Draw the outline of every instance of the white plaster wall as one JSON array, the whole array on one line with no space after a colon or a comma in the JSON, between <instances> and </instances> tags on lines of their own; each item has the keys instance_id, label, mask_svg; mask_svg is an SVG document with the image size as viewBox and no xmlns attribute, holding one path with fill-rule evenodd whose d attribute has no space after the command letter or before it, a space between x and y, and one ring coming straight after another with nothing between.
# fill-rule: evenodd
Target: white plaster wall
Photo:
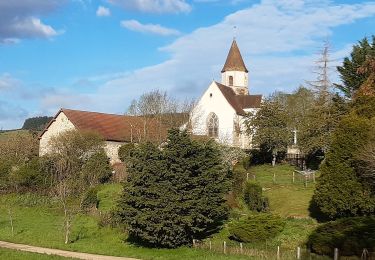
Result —
<instances>
[{"instance_id":1,"label":"white plaster wall","mask_svg":"<svg viewBox=\"0 0 375 260\"><path fill-rule=\"evenodd\" d=\"M51 137L55 136L61 133L66 131L75 129L75 127L66 116L62 111L57 117L54 122L50 125L48 129L42 136L40 140L39 153L40 157L46 154L50 151L49 147L49 143L51 139Z\"/></svg>"},{"instance_id":2,"label":"white plaster wall","mask_svg":"<svg viewBox=\"0 0 375 260\"><path fill-rule=\"evenodd\" d=\"M105 144L104 149L106 153L110 160L111 165L112 164L121 162L120 157L119 159L118 151L120 147L125 143L121 142L106 141Z\"/></svg>"},{"instance_id":3,"label":"white plaster wall","mask_svg":"<svg viewBox=\"0 0 375 260\"><path fill-rule=\"evenodd\" d=\"M212 82L199 101L196 106L193 110L191 115L192 121L192 130L193 134L202 135L207 135L207 120L209 113L214 112L218 116L219 122L219 132L218 136L217 141L231 145L233 144L233 119L236 112L228 102L219 89L215 82ZM212 94L212 97L209 95Z\"/></svg>"},{"instance_id":4,"label":"white plaster wall","mask_svg":"<svg viewBox=\"0 0 375 260\"><path fill-rule=\"evenodd\" d=\"M222 84L228 86L229 86L229 76L233 76L233 86L238 87L248 87L248 73L240 71L227 71L223 73L222 74Z\"/></svg>"}]
</instances>

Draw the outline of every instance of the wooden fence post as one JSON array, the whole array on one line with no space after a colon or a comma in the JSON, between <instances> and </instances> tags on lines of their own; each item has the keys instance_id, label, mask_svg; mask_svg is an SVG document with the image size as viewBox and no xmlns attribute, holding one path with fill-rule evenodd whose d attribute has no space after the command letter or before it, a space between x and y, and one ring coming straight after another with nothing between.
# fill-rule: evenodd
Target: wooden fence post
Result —
<instances>
[{"instance_id":1,"label":"wooden fence post","mask_svg":"<svg viewBox=\"0 0 375 260\"><path fill-rule=\"evenodd\" d=\"M313 174L313 183L315 183L315 171Z\"/></svg>"},{"instance_id":2,"label":"wooden fence post","mask_svg":"<svg viewBox=\"0 0 375 260\"><path fill-rule=\"evenodd\" d=\"M243 245L244 244L240 243L240 253L243 254Z\"/></svg>"},{"instance_id":3,"label":"wooden fence post","mask_svg":"<svg viewBox=\"0 0 375 260\"><path fill-rule=\"evenodd\" d=\"M277 249L277 259L280 259L280 246L278 246Z\"/></svg>"},{"instance_id":4,"label":"wooden fence post","mask_svg":"<svg viewBox=\"0 0 375 260\"><path fill-rule=\"evenodd\" d=\"M196 246L196 241L197 240L193 239L193 248L197 247Z\"/></svg>"},{"instance_id":5,"label":"wooden fence post","mask_svg":"<svg viewBox=\"0 0 375 260\"><path fill-rule=\"evenodd\" d=\"M339 258L339 252L338 248L335 248L334 251L334 260L338 260Z\"/></svg>"},{"instance_id":6,"label":"wooden fence post","mask_svg":"<svg viewBox=\"0 0 375 260\"><path fill-rule=\"evenodd\" d=\"M209 248L211 252L212 249L212 243L210 239L209 244Z\"/></svg>"},{"instance_id":7,"label":"wooden fence post","mask_svg":"<svg viewBox=\"0 0 375 260\"><path fill-rule=\"evenodd\" d=\"M223 251L225 255L226 253L226 241L224 241L223 244Z\"/></svg>"},{"instance_id":8,"label":"wooden fence post","mask_svg":"<svg viewBox=\"0 0 375 260\"><path fill-rule=\"evenodd\" d=\"M301 259L301 248L299 247L297 247L297 259Z\"/></svg>"},{"instance_id":9,"label":"wooden fence post","mask_svg":"<svg viewBox=\"0 0 375 260\"><path fill-rule=\"evenodd\" d=\"M246 173L247 175L246 179L248 182L249 178L249 172Z\"/></svg>"},{"instance_id":10,"label":"wooden fence post","mask_svg":"<svg viewBox=\"0 0 375 260\"><path fill-rule=\"evenodd\" d=\"M295 182L295 172L293 171L292 183L294 184Z\"/></svg>"}]
</instances>

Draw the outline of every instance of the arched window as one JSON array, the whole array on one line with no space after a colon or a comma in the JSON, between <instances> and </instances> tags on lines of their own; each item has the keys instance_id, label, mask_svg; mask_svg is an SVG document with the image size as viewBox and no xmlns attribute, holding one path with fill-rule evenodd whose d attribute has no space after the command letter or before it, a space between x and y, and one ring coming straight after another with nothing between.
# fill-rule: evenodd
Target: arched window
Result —
<instances>
[{"instance_id":1,"label":"arched window","mask_svg":"<svg viewBox=\"0 0 375 260\"><path fill-rule=\"evenodd\" d=\"M214 113L210 113L207 119L207 122L208 136L213 137L218 137L219 121L217 115Z\"/></svg>"},{"instance_id":2,"label":"arched window","mask_svg":"<svg viewBox=\"0 0 375 260\"><path fill-rule=\"evenodd\" d=\"M233 76L229 76L229 86L233 86Z\"/></svg>"}]
</instances>

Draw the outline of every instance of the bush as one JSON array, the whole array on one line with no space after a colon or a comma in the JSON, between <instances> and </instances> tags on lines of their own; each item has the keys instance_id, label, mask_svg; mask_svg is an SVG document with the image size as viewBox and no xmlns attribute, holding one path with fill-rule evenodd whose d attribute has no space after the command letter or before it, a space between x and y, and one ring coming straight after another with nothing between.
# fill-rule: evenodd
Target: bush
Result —
<instances>
[{"instance_id":1,"label":"bush","mask_svg":"<svg viewBox=\"0 0 375 260\"><path fill-rule=\"evenodd\" d=\"M97 195L98 191L98 185L97 187L89 188L91 189L87 190L83 196L82 203L81 201L81 206L83 209L87 209L95 207L96 209L99 203L99 200Z\"/></svg>"},{"instance_id":2,"label":"bush","mask_svg":"<svg viewBox=\"0 0 375 260\"><path fill-rule=\"evenodd\" d=\"M118 153L119 157L122 162L126 162L129 157L131 156L131 152L133 151L135 147L134 143L128 143L123 145L119 148L119 149Z\"/></svg>"},{"instance_id":3,"label":"bush","mask_svg":"<svg viewBox=\"0 0 375 260\"><path fill-rule=\"evenodd\" d=\"M98 183L103 183L108 182L110 178L112 175L112 170L109 163L109 160L104 150L103 149L98 152L90 156L88 160L84 163L82 170L83 177L85 178L86 183L90 184L91 185L95 185Z\"/></svg>"},{"instance_id":4,"label":"bush","mask_svg":"<svg viewBox=\"0 0 375 260\"><path fill-rule=\"evenodd\" d=\"M260 212L264 212L268 211L269 207L268 198L262 196L262 188L259 184L255 182L250 181L246 183L244 191L244 200L246 204L250 210Z\"/></svg>"},{"instance_id":5,"label":"bush","mask_svg":"<svg viewBox=\"0 0 375 260\"><path fill-rule=\"evenodd\" d=\"M46 186L50 177L41 170L41 166L39 162L39 158L34 158L23 165L16 170L11 173L11 178L12 184L19 188L23 189L34 190L40 190L46 187Z\"/></svg>"},{"instance_id":6,"label":"bush","mask_svg":"<svg viewBox=\"0 0 375 260\"><path fill-rule=\"evenodd\" d=\"M234 166L232 174L232 192L235 198L242 197L244 186L244 184L246 180L246 171L240 162Z\"/></svg>"},{"instance_id":7,"label":"bush","mask_svg":"<svg viewBox=\"0 0 375 260\"><path fill-rule=\"evenodd\" d=\"M250 242L264 241L274 237L278 234L283 230L285 225L285 221L279 216L268 213L258 213L247 216L247 218L233 223L229 225L229 231L230 235L229 238L237 241L249 243Z\"/></svg>"},{"instance_id":8,"label":"bush","mask_svg":"<svg viewBox=\"0 0 375 260\"><path fill-rule=\"evenodd\" d=\"M309 236L308 245L314 253L325 255L332 255L334 251L334 248L338 248L340 255L348 256L355 255L360 256L365 248L370 252L375 251L375 217L362 217L344 218L339 220L326 223L320 226Z\"/></svg>"}]
</instances>

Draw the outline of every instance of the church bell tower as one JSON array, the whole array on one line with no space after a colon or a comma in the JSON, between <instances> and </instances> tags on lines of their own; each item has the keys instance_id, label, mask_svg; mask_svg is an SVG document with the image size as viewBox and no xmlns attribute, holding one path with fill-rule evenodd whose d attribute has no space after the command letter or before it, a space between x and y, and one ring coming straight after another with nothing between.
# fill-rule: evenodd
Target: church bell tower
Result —
<instances>
[{"instance_id":1,"label":"church bell tower","mask_svg":"<svg viewBox=\"0 0 375 260\"><path fill-rule=\"evenodd\" d=\"M222 84L232 88L237 95L249 95L248 86L248 71L246 67L239 49L235 39L234 38L230 49L224 66L221 72L222 76Z\"/></svg>"}]
</instances>

